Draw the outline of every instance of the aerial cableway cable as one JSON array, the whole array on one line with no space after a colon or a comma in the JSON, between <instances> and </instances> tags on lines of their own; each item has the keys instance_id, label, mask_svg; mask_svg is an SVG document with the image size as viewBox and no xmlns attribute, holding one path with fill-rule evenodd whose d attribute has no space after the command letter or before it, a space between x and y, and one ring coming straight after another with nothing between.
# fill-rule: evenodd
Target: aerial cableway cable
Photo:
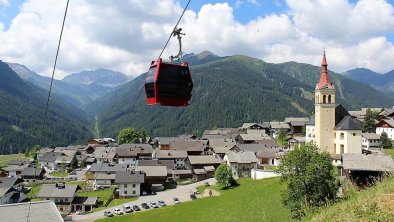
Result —
<instances>
[{"instance_id":1,"label":"aerial cableway cable","mask_svg":"<svg viewBox=\"0 0 394 222\"><path fill-rule=\"evenodd\" d=\"M39 141L39 145L43 144L43 139L45 130L47 117L48 113L49 102L50 100L53 83L55 73L56 69L57 61L59 53L64 27L65 22L67 14L69 4L69 0L67 0L63 19L57 49L53 68L50 85L46 104L44 118L43 120L41 133ZM31 210L32 199L30 198L28 210L28 214L26 220L28 222L30 222ZM37 161L34 167L33 166L34 172L34 182L36 177L38 164ZM33 189L34 188L35 182L32 188ZM33 190L29 191L32 192L32 191Z\"/></svg>"}]
</instances>

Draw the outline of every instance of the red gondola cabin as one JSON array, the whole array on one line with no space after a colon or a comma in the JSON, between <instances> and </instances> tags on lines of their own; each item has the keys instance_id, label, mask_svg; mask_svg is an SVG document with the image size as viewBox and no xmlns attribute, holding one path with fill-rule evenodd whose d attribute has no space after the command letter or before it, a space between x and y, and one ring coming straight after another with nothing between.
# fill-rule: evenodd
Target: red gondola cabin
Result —
<instances>
[{"instance_id":1,"label":"red gondola cabin","mask_svg":"<svg viewBox=\"0 0 394 222\"><path fill-rule=\"evenodd\" d=\"M190 70L187 62L178 63L166 62L162 62L161 58L156 62L152 61L150 68L146 76L145 81L145 88L147 99L147 104L152 105L159 104L163 106L187 106L191 98L193 85Z\"/></svg>"}]
</instances>

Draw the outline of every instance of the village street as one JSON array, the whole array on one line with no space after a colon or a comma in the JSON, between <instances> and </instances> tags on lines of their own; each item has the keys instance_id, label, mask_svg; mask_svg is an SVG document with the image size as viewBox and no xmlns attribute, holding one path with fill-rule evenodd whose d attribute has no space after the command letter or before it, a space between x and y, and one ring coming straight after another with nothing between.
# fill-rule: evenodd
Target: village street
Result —
<instances>
[{"instance_id":1,"label":"village street","mask_svg":"<svg viewBox=\"0 0 394 222\"><path fill-rule=\"evenodd\" d=\"M211 185L217 181L213 178L201 181L191 184L182 186L178 186L177 188L164 191L160 192L157 192L157 195L140 196L137 200L128 203L130 206L137 205L141 208L141 211L147 211L141 207L141 203L145 203L149 204L152 200L156 202L159 200L163 200L168 205L174 205L173 197L177 197L181 202L191 201L190 195L193 190L197 187L203 185L206 181ZM112 207L107 209L92 213L84 215L76 215L73 219L73 221L83 221L85 222L90 221L94 221L104 217L104 211L112 211L116 208L122 209L122 205L118 205L120 206ZM156 210L151 208L148 210ZM137 211L132 213L138 213Z\"/></svg>"}]
</instances>

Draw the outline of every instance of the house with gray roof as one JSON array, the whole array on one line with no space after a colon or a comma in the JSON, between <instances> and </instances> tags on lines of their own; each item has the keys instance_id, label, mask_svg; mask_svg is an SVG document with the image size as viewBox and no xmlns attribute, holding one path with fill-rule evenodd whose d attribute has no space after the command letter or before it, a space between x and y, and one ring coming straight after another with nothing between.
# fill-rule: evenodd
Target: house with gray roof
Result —
<instances>
[{"instance_id":1,"label":"house with gray roof","mask_svg":"<svg viewBox=\"0 0 394 222\"><path fill-rule=\"evenodd\" d=\"M26 168L21 172L20 177L26 182L36 182L36 180L43 180L44 178L45 171L44 169L40 167L31 166Z\"/></svg>"},{"instance_id":2,"label":"house with gray roof","mask_svg":"<svg viewBox=\"0 0 394 222\"><path fill-rule=\"evenodd\" d=\"M23 192L24 188L23 184L23 180L17 177L4 177L0 178L0 206L1 204L5 204L16 203L21 202L27 198L27 197Z\"/></svg>"},{"instance_id":3,"label":"house with gray roof","mask_svg":"<svg viewBox=\"0 0 394 222\"><path fill-rule=\"evenodd\" d=\"M250 134L239 134L239 135L235 137L235 141L240 144L249 144L258 143L263 140L270 139L272 139L267 135L263 134L259 134L254 133Z\"/></svg>"},{"instance_id":4,"label":"house with gray roof","mask_svg":"<svg viewBox=\"0 0 394 222\"><path fill-rule=\"evenodd\" d=\"M173 161L174 164L176 169L183 169L185 164L185 159L186 159L188 155L186 150L156 150L153 155L154 158L160 160L169 160Z\"/></svg>"},{"instance_id":5,"label":"house with gray roof","mask_svg":"<svg viewBox=\"0 0 394 222\"><path fill-rule=\"evenodd\" d=\"M80 189L79 185L73 184L57 183L55 184L42 184L41 188L37 196L38 197L44 200L49 200L53 201L56 205L59 211L63 213L68 213L78 211L89 211L94 208L97 204L98 197L77 197L76 193Z\"/></svg>"},{"instance_id":6,"label":"house with gray roof","mask_svg":"<svg viewBox=\"0 0 394 222\"><path fill-rule=\"evenodd\" d=\"M389 136L387 137L391 140L394 140L394 120L392 119L381 119L377 125L376 128L376 134L380 135L384 132Z\"/></svg>"},{"instance_id":7,"label":"house with gray roof","mask_svg":"<svg viewBox=\"0 0 394 222\"><path fill-rule=\"evenodd\" d=\"M230 151L225 155L223 160L225 161L230 168L232 172L234 178L246 177L250 177L251 175L251 170L253 169L257 169L257 165L258 161L254 152L252 151L246 151L236 152Z\"/></svg>"},{"instance_id":8,"label":"house with gray roof","mask_svg":"<svg viewBox=\"0 0 394 222\"><path fill-rule=\"evenodd\" d=\"M182 150L187 151L187 154L190 155L200 155L207 151L208 146L207 145L207 141L199 140L200 141L194 140L188 140L186 141L170 141L170 150Z\"/></svg>"},{"instance_id":9,"label":"house with gray roof","mask_svg":"<svg viewBox=\"0 0 394 222\"><path fill-rule=\"evenodd\" d=\"M361 137L362 133L362 128L361 123L357 120L350 116L345 116L336 126L334 130L334 141L336 152L334 153L339 154L348 153L361 154L362 150L362 141ZM336 165L339 161L334 162Z\"/></svg>"},{"instance_id":10,"label":"house with gray roof","mask_svg":"<svg viewBox=\"0 0 394 222\"><path fill-rule=\"evenodd\" d=\"M99 146L98 148L97 146L93 154L96 161L99 163L103 162L104 163L115 163L116 147L112 146L108 147Z\"/></svg>"},{"instance_id":11,"label":"house with gray roof","mask_svg":"<svg viewBox=\"0 0 394 222\"><path fill-rule=\"evenodd\" d=\"M358 185L362 185L362 186L374 184L377 180L378 181L386 175L386 173L394 173L394 163L392 158L390 155L382 154L359 154L343 153L342 156L342 169L341 174L346 176Z\"/></svg>"},{"instance_id":12,"label":"house with gray roof","mask_svg":"<svg viewBox=\"0 0 394 222\"><path fill-rule=\"evenodd\" d=\"M137 160L148 160L152 159L152 156L153 150L150 144L122 144L117 147L115 156L116 162L123 164L129 164L133 166L135 166Z\"/></svg>"},{"instance_id":13,"label":"house with gray roof","mask_svg":"<svg viewBox=\"0 0 394 222\"><path fill-rule=\"evenodd\" d=\"M107 173L115 173L119 171L126 171L131 168L129 164L124 164L106 163L93 163L90 169L89 168L89 172L96 173L100 172Z\"/></svg>"},{"instance_id":14,"label":"house with gray roof","mask_svg":"<svg viewBox=\"0 0 394 222\"><path fill-rule=\"evenodd\" d=\"M302 135L302 130L303 128L309 120L309 118L301 117L286 117L284 121L285 122L289 124L290 128L290 132L289 132L291 135L300 136Z\"/></svg>"},{"instance_id":15,"label":"house with gray roof","mask_svg":"<svg viewBox=\"0 0 394 222\"><path fill-rule=\"evenodd\" d=\"M379 135L375 133L362 133L362 145L363 149L369 150L371 148L380 148L381 146L381 144L380 135Z\"/></svg>"},{"instance_id":16,"label":"house with gray roof","mask_svg":"<svg viewBox=\"0 0 394 222\"><path fill-rule=\"evenodd\" d=\"M27 215L29 215L29 221L32 222L64 222L64 221L54 202L52 201L46 200L44 201L30 202L10 204L0 205L0 213L2 221L8 221L21 222L27 220Z\"/></svg>"},{"instance_id":17,"label":"house with gray roof","mask_svg":"<svg viewBox=\"0 0 394 222\"><path fill-rule=\"evenodd\" d=\"M97 172L94 177L93 184L94 188L98 189L101 187L109 188L114 184L115 180L116 172ZM119 170L118 172L120 172Z\"/></svg>"},{"instance_id":18,"label":"house with gray roof","mask_svg":"<svg viewBox=\"0 0 394 222\"><path fill-rule=\"evenodd\" d=\"M223 162L220 158L215 156L216 155L202 155L198 156L188 156L186 160L185 161L185 168L191 170L198 169L202 169L206 166L211 166L215 167L215 169Z\"/></svg>"},{"instance_id":19,"label":"house with gray roof","mask_svg":"<svg viewBox=\"0 0 394 222\"><path fill-rule=\"evenodd\" d=\"M236 145L236 143L235 139L229 139L225 138L223 139L210 139L209 142L209 146L211 151L222 158L223 158L226 153L234 146Z\"/></svg>"},{"instance_id":20,"label":"house with gray roof","mask_svg":"<svg viewBox=\"0 0 394 222\"><path fill-rule=\"evenodd\" d=\"M135 172L136 171L141 171L145 173L144 183L141 187L142 191L147 191L148 193L153 190L156 191L160 191L164 189L164 186L167 180L168 171L166 166L136 166Z\"/></svg>"},{"instance_id":21,"label":"house with gray roof","mask_svg":"<svg viewBox=\"0 0 394 222\"><path fill-rule=\"evenodd\" d=\"M51 170L57 170L57 166L56 161L59 155L60 156L65 156L65 154L58 152L47 152L38 157L38 160L44 168Z\"/></svg>"},{"instance_id":22,"label":"house with gray roof","mask_svg":"<svg viewBox=\"0 0 394 222\"><path fill-rule=\"evenodd\" d=\"M126 197L139 196L141 193L141 186L145 181L145 176L144 172L140 171L128 171L126 172L117 172L116 175L115 180L115 184L117 184L119 189L119 196L122 197Z\"/></svg>"},{"instance_id":23,"label":"house with gray roof","mask_svg":"<svg viewBox=\"0 0 394 222\"><path fill-rule=\"evenodd\" d=\"M30 166L30 163L22 163L21 161L21 163L13 165L14 164L9 165L3 169L8 175L10 177L20 177L20 175L22 171Z\"/></svg>"}]
</instances>

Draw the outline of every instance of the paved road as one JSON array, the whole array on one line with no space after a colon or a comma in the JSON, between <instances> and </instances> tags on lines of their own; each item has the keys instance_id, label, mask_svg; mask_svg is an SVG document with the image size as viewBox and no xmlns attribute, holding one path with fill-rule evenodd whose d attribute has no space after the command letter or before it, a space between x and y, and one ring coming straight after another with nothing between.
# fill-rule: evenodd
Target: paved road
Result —
<instances>
[{"instance_id":1,"label":"paved road","mask_svg":"<svg viewBox=\"0 0 394 222\"><path fill-rule=\"evenodd\" d=\"M156 201L161 200L165 201L167 205L173 205L173 197L178 197L181 202L191 201L190 196L191 193L196 187L204 184L204 182L209 182L209 184L213 184L217 181L213 178L211 178L206 180L197 182L189 185L179 186L175 189L168 190L160 192L157 192L157 195L141 196L136 200L128 203L126 203L132 206L137 204L141 209L143 211L147 211L141 207L141 203L148 203L148 205L150 201ZM73 221L85 221L83 222L98 220L96 219L104 218L104 211L110 210L112 211L118 207L122 209L122 205L117 206L109 208L108 209L92 213L85 215L76 215ZM151 208L150 210L155 210Z\"/></svg>"}]
</instances>

